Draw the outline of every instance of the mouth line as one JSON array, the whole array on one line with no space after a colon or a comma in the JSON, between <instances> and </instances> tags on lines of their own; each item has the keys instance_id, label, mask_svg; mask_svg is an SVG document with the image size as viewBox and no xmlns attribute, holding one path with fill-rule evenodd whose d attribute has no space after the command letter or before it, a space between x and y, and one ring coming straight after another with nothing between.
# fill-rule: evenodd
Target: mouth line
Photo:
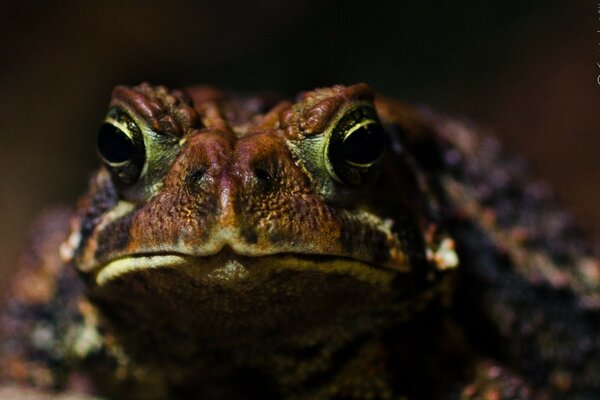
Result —
<instances>
[{"instance_id":1,"label":"mouth line","mask_svg":"<svg viewBox=\"0 0 600 400\"><path fill-rule=\"evenodd\" d=\"M102 264L95 268L95 280L97 285L101 286L117 277L137 271L157 269L160 268L174 268L205 259L209 259L219 257L225 260L229 258L233 261L243 259L250 259L254 260L265 258L295 259L300 261L321 264L339 262L358 263L371 269L382 271L392 272L392 269L383 265L355 258L335 255L288 253L279 253L260 255L243 255L228 251L222 251L211 255L201 256L189 254L173 252L140 253L124 255Z\"/></svg>"},{"instance_id":2,"label":"mouth line","mask_svg":"<svg viewBox=\"0 0 600 400\"><path fill-rule=\"evenodd\" d=\"M97 284L101 286L113 279L119 276L136 271L153 269L155 268L174 267L185 264L193 256L174 253L156 253L152 254L133 254L120 257L101 265L96 268L97 272L95 278Z\"/></svg>"}]
</instances>

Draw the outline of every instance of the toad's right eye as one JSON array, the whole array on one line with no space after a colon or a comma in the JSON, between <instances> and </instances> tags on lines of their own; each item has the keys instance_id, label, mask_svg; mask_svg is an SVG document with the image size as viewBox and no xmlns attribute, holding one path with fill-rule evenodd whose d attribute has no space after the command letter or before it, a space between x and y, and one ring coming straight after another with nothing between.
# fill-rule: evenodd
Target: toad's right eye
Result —
<instances>
[{"instance_id":1,"label":"toad's right eye","mask_svg":"<svg viewBox=\"0 0 600 400\"><path fill-rule=\"evenodd\" d=\"M141 132L138 126L132 121L127 119L119 121L111 119L107 119L101 126L98 133L97 142L97 150L102 160L116 177L126 184L132 184L138 179L144 166L145 158L144 144Z\"/></svg>"},{"instance_id":2,"label":"toad's right eye","mask_svg":"<svg viewBox=\"0 0 600 400\"><path fill-rule=\"evenodd\" d=\"M386 137L375 110L370 107L358 107L346 113L333 128L326 152L326 165L331 176L338 182L355 186L364 182L376 166L384 152L386 144Z\"/></svg>"}]
</instances>

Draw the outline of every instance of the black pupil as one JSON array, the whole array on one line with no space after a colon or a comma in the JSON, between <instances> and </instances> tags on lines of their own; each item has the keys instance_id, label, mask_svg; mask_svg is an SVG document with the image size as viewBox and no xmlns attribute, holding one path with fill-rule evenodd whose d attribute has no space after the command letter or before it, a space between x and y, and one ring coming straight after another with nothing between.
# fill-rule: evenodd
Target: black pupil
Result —
<instances>
[{"instance_id":1,"label":"black pupil","mask_svg":"<svg viewBox=\"0 0 600 400\"><path fill-rule=\"evenodd\" d=\"M384 147L384 135L381 126L376 123L373 123L362 126L351 133L343 140L342 149L344 157L347 161L357 164L370 164L376 161L382 154Z\"/></svg>"},{"instance_id":2,"label":"black pupil","mask_svg":"<svg viewBox=\"0 0 600 400\"><path fill-rule=\"evenodd\" d=\"M120 129L109 123L104 123L100 128L97 141L98 150L102 157L109 163L122 163L132 159L134 151L134 145L131 139L122 131Z\"/></svg>"}]
</instances>

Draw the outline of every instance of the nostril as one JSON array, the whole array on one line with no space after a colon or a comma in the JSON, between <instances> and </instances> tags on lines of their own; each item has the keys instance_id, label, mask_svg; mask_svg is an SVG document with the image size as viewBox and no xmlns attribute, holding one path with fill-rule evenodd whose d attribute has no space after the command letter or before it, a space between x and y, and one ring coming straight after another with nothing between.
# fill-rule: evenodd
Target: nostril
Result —
<instances>
[{"instance_id":1,"label":"nostril","mask_svg":"<svg viewBox=\"0 0 600 400\"><path fill-rule=\"evenodd\" d=\"M201 190L205 179L204 179L207 171L206 168L199 168L192 171L187 175L186 180L187 186L194 191Z\"/></svg>"},{"instance_id":2,"label":"nostril","mask_svg":"<svg viewBox=\"0 0 600 400\"><path fill-rule=\"evenodd\" d=\"M257 179L261 181L267 182L271 180L272 176L270 172L264 168L260 167L255 167L254 170L254 174Z\"/></svg>"},{"instance_id":3,"label":"nostril","mask_svg":"<svg viewBox=\"0 0 600 400\"><path fill-rule=\"evenodd\" d=\"M258 188L263 191L270 191L274 186L275 179L272 173L267 169L263 167L257 166L259 167L254 167L253 171L255 183Z\"/></svg>"}]
</instances>

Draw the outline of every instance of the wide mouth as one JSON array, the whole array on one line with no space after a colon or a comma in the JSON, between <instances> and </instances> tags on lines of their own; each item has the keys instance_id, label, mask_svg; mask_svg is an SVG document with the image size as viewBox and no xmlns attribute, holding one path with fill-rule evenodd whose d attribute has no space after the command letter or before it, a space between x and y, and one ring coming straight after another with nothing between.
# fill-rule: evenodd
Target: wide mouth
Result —
<instances>
[{"instance_id":1,"label":"wide mouth","mask_svg":"<svg viewBox=\"0 0 600 400\"><path fill-rule=\"evenodd\" d=\"M148 254L124 256L111 261L104 265L99 267L95 279L97 285L102 286L108 282L126 274L144 270L150 270L156 268L174 268L190 262L192 257L179 254L172 253L170 254Z\"/></svg>"},{"instance_id":2,"label":"wide mouth","mask_svg":"<svg viewBox=\"0 0 600 400\"><path fill-rule=\"evenodd\" d=\"M150 253L125 255L112 260L94 269L94 279L97 286L103 286L122 277L134 275L138 273L150 274L154 271L169 269L174 269L187 273L194 279L203 283L226 284L238 282L258 276L263 277L270 273L285 270L315 272L323 272L350 275L360 280L376 283L385 283L390 281L396 272L388 267L352 258L338 256L286 253L257 256L240 255L229 250L224 250L216 254L208 256L199 256L172 252L164 253Z\"/></svg>"},{"instance_id":3,"label":"wide mouth","mask_svg":"<svg viewBox=\"0 0 600 400\"><path fill-rule=\"evenodd\" d=\"M88 294L91 300L102 309L121 335L128 338L146 354L152 343L160 342L160 357L170 357L174 354L192 354L209 349L247 348L255 350L257 345L272 346L272 340L313 340L316 334L337 336L341 330L345 332L366 329L394 318L399 318L413 308L414 298L422 296L415 289L413 274L399 274L394 270L353 259L331 256L313 256L301 254L275 254L263 256L244 256L226 251L205 257L176 253L130 254L111 260L91 271ZM163 344L166 334L174 349Z\"/></svg>"}]
</instances>

